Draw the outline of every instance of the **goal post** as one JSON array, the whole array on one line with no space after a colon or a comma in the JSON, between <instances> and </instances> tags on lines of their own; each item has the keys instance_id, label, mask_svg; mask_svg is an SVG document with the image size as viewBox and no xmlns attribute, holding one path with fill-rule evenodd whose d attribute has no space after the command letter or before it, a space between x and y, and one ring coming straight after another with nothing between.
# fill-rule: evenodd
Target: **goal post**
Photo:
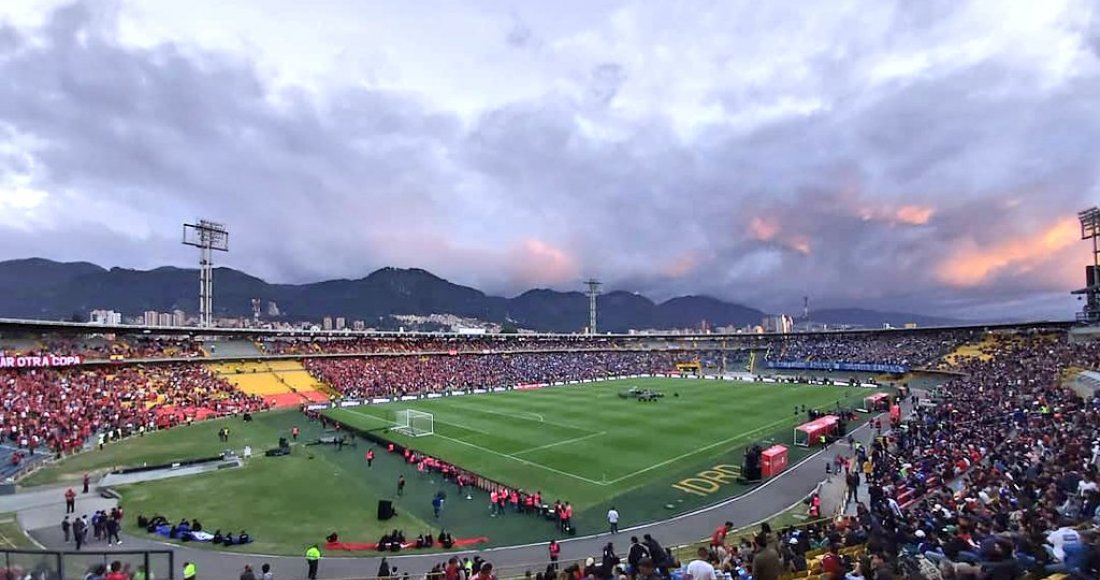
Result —
<instances>
[{"instance_id":1,"label":"goal post","mask_svg":"<svg viewBox=\"0 0 1100 580\"><path fill-rule=\"evenodd\" d=\"M430 435L434 434L434 415L431 413L409 409L404 409L397 412L395 420L395 430L409 436L418 437Z\"/></svg>"}]
</instances>

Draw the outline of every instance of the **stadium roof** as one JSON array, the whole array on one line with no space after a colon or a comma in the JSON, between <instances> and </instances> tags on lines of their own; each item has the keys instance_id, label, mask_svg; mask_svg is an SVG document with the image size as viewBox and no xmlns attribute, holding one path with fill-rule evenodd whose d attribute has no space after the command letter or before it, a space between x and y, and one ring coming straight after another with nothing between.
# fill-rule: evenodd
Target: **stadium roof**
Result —
<instances>
[{"instance_id":1,"label":"stadium roof","mask_svg":"<svg viewBox=\"0 0 1100 580\"><path fill-rule=\"evenodd\" d=\"M88 323L0 318L0 335L9 333L110 334L165 336L216 336L250 338L377 338L420 337L468 339L583 339L604 338L668 339L734 339L769 338L779 336L803 336L824 335L833 336L879 334L919 334L949 330L991 331L998 330L1052 328L1066 329L1074 325L1074 321L1037 321L1017 323L963 325L959 326L933 326L913 328L827 330L823 331L762 334L738 333L731 334L693 333L600 334L596 335L555 333L501 334L471 334L447 332L370 331L283 329L218 328L126 325L108 325Z\"/></svg>"}]
</instances>

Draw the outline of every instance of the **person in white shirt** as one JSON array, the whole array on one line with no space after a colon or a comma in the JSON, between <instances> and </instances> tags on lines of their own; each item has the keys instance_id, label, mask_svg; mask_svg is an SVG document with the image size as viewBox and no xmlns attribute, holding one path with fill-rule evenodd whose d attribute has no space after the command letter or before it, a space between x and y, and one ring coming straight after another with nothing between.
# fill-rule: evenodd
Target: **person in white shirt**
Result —
<instances>
[{"instance_id":1,"label":"person in white shirt","mask_svg":"<svg viewBox=\"0 0 1100 580\"><path fill-rule=\"evenodd\" d=\"M610 528L610 532L614 534L618 533L619 514L613 505L607 513L607 518Z\"/></svg>"},{"instance_id":2,"label":"person in white shirt","mask_svg":"<svg viewBox=\"0 0 1100 580\"><path fill-rule=\"evenodd\" d=\"M246 460L250 459L252 455L252 449L250 445L246 445L243 449L243 458Z\"/></svg>"},{"instance_id":3,"label":"person in white shirt","mask_svg":"<svg viewBox=\"0 0 1100 580\"><path fill-rule=\"evenodd\" d=\"M1078 488L1079 495L1082 497L1086 497L1089 492L1094 492L1098 490L1097 482L1088 479L1084 478L1079 481Z\"/></svg>"},{"instance_id":4,"label":"person in white shirt","mask_svg":"<svg viewBox=\"0 0 1100 580\"><path fill-rule=\"evenodd\" d=\"M699 547L697 553L699 558L689 563L686 570L688 580L717 580L714 567L707 561L708 555L708 550L704 547Z\"/></svg>"},{"instance_id":5,"label":"person in white shirt","mask_svg":"<svg viewBox=\"0 0 1100 580\"><path fill-rule=\"evenodd\" d=\"M1081 541L1080 534L1073 527L1062 527L1051 532L1047 535L1046 542L1053 547L1049 550L1058 562L1062 562L1065 556L1064 547L1068 544L1078 543Z\"/></svg>"}]
</instances>

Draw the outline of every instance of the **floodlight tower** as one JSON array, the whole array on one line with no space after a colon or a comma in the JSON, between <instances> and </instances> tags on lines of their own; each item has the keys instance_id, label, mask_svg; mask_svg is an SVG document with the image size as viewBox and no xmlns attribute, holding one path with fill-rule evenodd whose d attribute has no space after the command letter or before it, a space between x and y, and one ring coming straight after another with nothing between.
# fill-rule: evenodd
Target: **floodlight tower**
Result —
<instances>
[{"instance_id":1,"label":"floodlight tower","mask_svg":"<svg viewBox=\"0 0 1100 580\"><path fill-rule=\"evenodd\" d=\"M199 248L200 256L199 320L200 327L213 327L213 251L228 252L228 240L229 234L225 225L206 220L201 220L196 224L183 224L183 244Z\"/></svg>"},{"instance_id":2,"label":"floodlight tower","mask_svg":"<svg viewBox=\"0 0 1100 580\"><path fill-rule=\"evenodd\" d=\"M1086 267L1086 288L1074 291L1073 294L1085 296L1085 304L1077 316L1078 321L1090 324L1100 323L1100 208L1094 207L1078 212L1081 229L1081 240L1092 240L1092 263Z\"/></svg>"},{"instance_id":3,"label":"floodlight tower","mask_svg":"<svg viewBox=\"0 0 1100 580\"><path fill-rule=\"evenodd\" d=\"M596 279L592 278L584 282L588 288L589 306L589 334L596 334L597 314L597 297L599 294L599 288L602 283Z\"/></svg>"}]
</instances>

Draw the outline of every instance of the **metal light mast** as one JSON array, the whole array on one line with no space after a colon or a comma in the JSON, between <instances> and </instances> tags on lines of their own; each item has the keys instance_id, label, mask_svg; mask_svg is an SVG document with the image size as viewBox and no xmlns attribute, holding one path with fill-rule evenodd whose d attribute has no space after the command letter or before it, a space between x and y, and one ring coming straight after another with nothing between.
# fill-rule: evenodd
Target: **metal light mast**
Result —
<instances>
[{"instance_id":1,"label":"metal light mast","mask_svg":"<svg viewBox=\"0 0 1100 580\"><path fill-rule=\"evenodd\" d=\"M1074 291L1073 294L1084 295L1085 304L1077 317L1079 322L1094 324L1100 323L1100 208L1094 207L1078 213L1081 229L1081 240L1092 240L1092 263L1086 267L1086 288Z\"/></svg>"},{"instance_id":2,"label":"metal light mast","mask_svg":"<svg viewBox=\"0 0 1100 580\"><path fill-rule=\"evenodd\" d=\"M602 283L594 278L584 281L588 288L589 304L589 334L596 334L597 330L597 297L599 293L599 288Z\"/></svg>"},{"instance_id":3,"label":"metal light mast","mask_svg":"<svg viewBox=\"0 0 1100 580\"><path fill-rule=\"evenodd\" d=\"M196 224L183 224L183 244L199 248L200 256L199 321L200 327L213 327L213 251L228 252L228 240L229 234L226 225L205 220L201 220Z\"/></svg>"}]
</instances>

